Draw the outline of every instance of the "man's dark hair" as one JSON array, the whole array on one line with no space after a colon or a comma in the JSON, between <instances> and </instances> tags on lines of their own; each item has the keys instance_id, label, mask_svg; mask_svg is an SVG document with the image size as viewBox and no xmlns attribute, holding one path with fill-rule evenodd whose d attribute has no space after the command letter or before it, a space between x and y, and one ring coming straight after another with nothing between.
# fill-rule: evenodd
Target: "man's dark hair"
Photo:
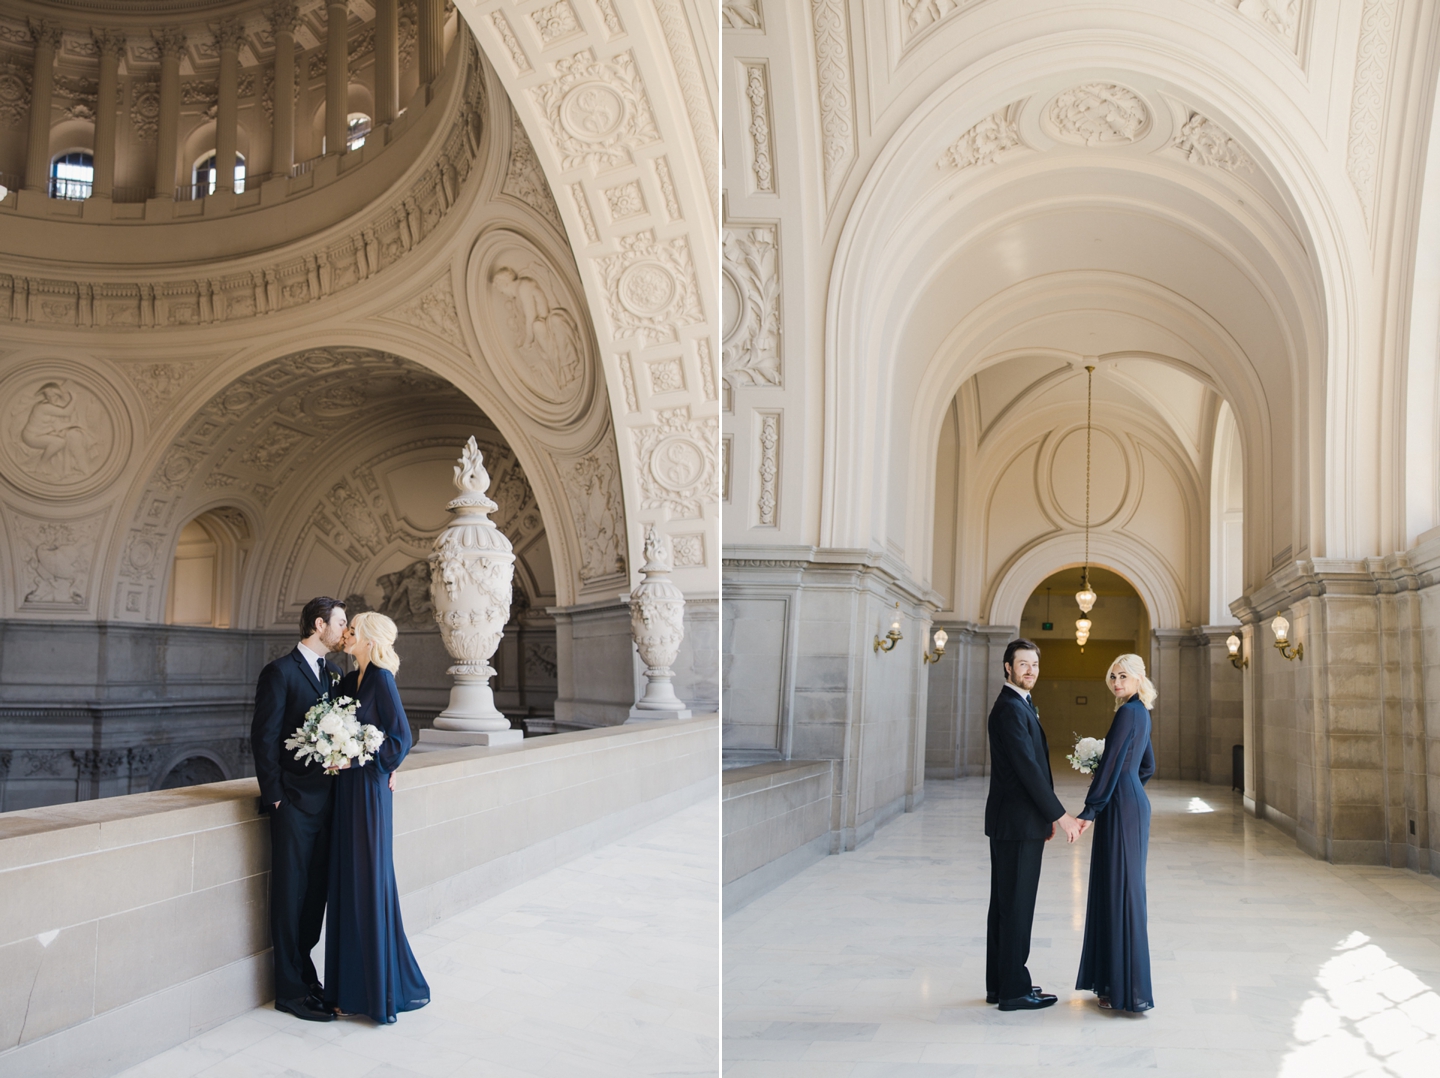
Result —
<instances>
[{"instance_id":1,"label":"man's dark hair","mask_svg":"<svg viewBox=\"0 0 1440 1078\"><path fill-rule=\"evenodd\" d=\"M1035 652L1038 660L1040 653L1040 648L1030 640L1022 638L1017 638L1008 644L1004 653L1004 667L1008 669L1012 664L1015 653L1022 650L1027 650Z\"/></svg>"},{"instance_id":2,"label":"man's dark hair","mask_svg":"<svg viewBox=\"0 0 1440 1078\"><path fill-rule=\"evenodd\" d=\"M301 639L309 638L315 631L315 620L319 619L328 624L332 616L333 610L337 608L345 610L345 602L328 597L317 597L312 599L305 605L300 619Z\"/></svg>"}]
</instances>

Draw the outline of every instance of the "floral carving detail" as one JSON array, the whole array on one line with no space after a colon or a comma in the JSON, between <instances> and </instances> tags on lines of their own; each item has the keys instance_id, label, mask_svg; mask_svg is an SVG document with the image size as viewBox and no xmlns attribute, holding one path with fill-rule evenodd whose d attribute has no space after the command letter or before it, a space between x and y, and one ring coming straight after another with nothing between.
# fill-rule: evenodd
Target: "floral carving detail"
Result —
<instances>
[{"instance_id":1,"label":"floral carving detail","mask_svg":"<svg viewBox=\"0 0 1440 1078\"><path fill-rule=\"evenodd\" d=\"M669 358L650 362L648 366L652 393L682 391L685 387L683 369L679 359Z\"/></svg>"},{"instance_id":2,"label":"floral carving detail","mask_svg":"<svg viewBox=\"0 0 1440 1078\"><path fill-rule=\"evenodd\" d=\"M572 183L571 188L571 193L581 220L587 238L592 245L600 240L583 186L579 183Z\"/></svg>"},{"instance_id":3,"label":"floral carving detail","mask_svg":"<svg viewBox=\"0 0 1440 1078\"><path fill-rule=\"evenodd\" d=\"M703 533L672 536L674 563L677 567L703 566L705 562Z\"/></svg>"},{"instance_id":4,"label":"floral carving detail","mask_svg":"<svg viewBox=\"0 0 1440 1078\"><path fill-rule=\"evenodd\" d=\"M175 397L194 376L199 366L197 361L183 361L178 362L125 365L122 369L139 391L152 415L157 414Z\"/></svg>"},{"instance_id":5,"label":"floral carving detail","mask_svg":"<svg viewBox=\"0 0 1440 1078\"><path fill-rule=\"evenodd\" d=\"M556 2L531 12L530 16L543 43L548 46L556 41L580 32L573 8L567 0L558 0Z\"/></svg>"},{"instance_id":6,"label":"floral carving detail","mask_svg":"<svg viewBox=\"0 0 1440 1078\"><path fill-rule=\"evenodd\" d=\"M631 357L629 353L620 353L618 358L626 404L627 412L633 414L638 412L639 408L633 372Z\"/></svg>"},{"instance_id":7,"label":"floral carving detail","mask_svg":"<svg viewBox=\"0 0 1440 1078\"><path fill-rule=\"evenodd\" d=\"M518 73L523 74L529 73L532 69L524 52L503 12L498 10L491 13L492 23L509 53Z\"/></svg>"},{"instance_id":8,"label":"floral carving detail","mask_svg":"<svg viewBox=\"0 0 1440 1078\"><path fill-rule=\"evenodd\" d=\"M152 78L144 81L137 80L133 85L132 102L130 113L131 124L138 138L144 141L154 141L158 133L158 123L160 108L159 80Z\"/></svg>"},{"instance_id":9,"label":"floral carving detail","mask_svg":"<svg viewBox=\"0 0 1440 1078\"><path fill-rule=\"evenodd\" d=\"M1149 128L1149 114L1143 102L1132 90L1110 83L1089 83L1064 91L1055 98L1047 112L1047 118L1057 137L1063 140L1088 146L1131 143L1139 140Z\"/></svg>"},{"instance_id":10,"label":"floral carving detail","mask_svg":"<svg viewBox=\"0 0 1440 1078\"><path fill-rule=\"evenodd\" d=\"M772 164L773 152L769 114L768 81L766 68L763 63L745 64L746 76L746 95L750 108L749 131L752 180L755 192L774 193Z\"/></svg>"},{"instance_id":11,"label":"floral carving detail","mask_svg":"<svg viewBox=\"0 0 1440 1078\"><path fill-rule=\"evenodd\" d=\"M1191 112L1187 120L1172 141L1172 145L1184 152L1191 163L1211 166L1232 172L1242 168L1253 172L1253 163L1242 147L1218 124L1199 113Z\"/></svg>"},{"instance_id":12,"label":"floral carving detail","mask_svg":"<svg viewBox=\"0 0 1440 1078\"><path fill-rule=\"evenodd\" d=\"M759 493L757 504L757 523L761 526L774 526L776 522L778 502L779 446L780 415L776 413L764 413L760 416Z\"/></svg>"},{"instance_id":13,"label":"floral carving detail","mask_svg":"<svg viewBox=\"0 0 1440 1078\"><path fill-rule=\"evenodd\" d=\"M960 171L972 166L994 164L1005 151L1022 144L1014 114L1018 109L1013 105L989 115L965 131L941 156L937 162L938 167L952 166Z\"/></svg>"},{"instance_id":14,"label":"floral carving detail","mask_svg":"<svg viewBox=\"0 0 1440 1078\"><path fill-rule=\"evenodd\" d=\"M631 428L638 465L643 508L668 508L679 517L698 517L703 503L716 501L718 497L718 464L716 448L719 432L718 417L691 420L689 406L659 410L656 425Z\"/></svg>"},{"instance_id":15,"label":"floral carving detail","mask_svg":"<svg viewBox=\"0 0 1440 1078\"><path fill-rule=\"evenodd\" d=\"M1223 4L1234 8L1241 14L1276 34L1283 42L1294 47L1301 0L1237 0L1218 0Z\"/></svg>"},{"instance_id":16,"label":"floral carving detail","mask_svg":"<svg viewBox=\"0 0 1440 1078\"><path fill-rule=\"evenodd\" d=\"M614 38L623 32L623 27L612 0L596 0L597 6L600 10L609 37Z\"/></svg>"},{"instance_id":17,"label":"floral carving detail","mask_svg":"<svg viewBox=\"0 0 1440 1078\"><path fill-rule=\"evenodd\" d=\"M647 208L638 182L632 181L604 191L609 206L612 219L619 220L645 213Z\"/></svg>"},{"instance_id":18,"label":"floral carving detail","mask_svg":"<svg viewBox=\"0 0 1440 1078\"><path fill-rule=\"evenodd\" d=\"M902 37L907 43L917 36L945 19L960 8L965 0L902 0Z\"/></svg>"},{"instance_id":19,"label":"floral carving detail","mask_svg":"<svg viewBox=\"0 0 1440 1078\"><path fill-rule=\"evenodd\" d=\"M703 322L699 293L687 240L682 236L658 242L650 229L619 239L620 252L596 259L606 286L606 298L615 340L638 336L651 345L675 339L677 327Z\"/></svg>"},{"instance_id":20,"label":"floral carving detail","mask_svg":"<svg viewBox=\"0 0 1440 1078\"><path fill-rule=\"evenodd\" d=\"M722 273L723 374L733 385L780 385L782 380L780 348L780 280L778 270L777 226L771 225L738 230L724 230Z\"/></svg>"},{"instance_id":21,"label":"floral carving detail","mask_svg":"<svg viewBox=\"0 0 1440 1078\"><path fill-rule=\"evenodd\" d=\"M654 159L656 173L665 202L668 216L672 221L681 219L681 212L667 160L663 155Z\"/></svg>"},{"instance_id":22,"label":"floral carving detail","mask_svg":"<svg viewBox=\"0 0 1440 1078\"><path fill-rule=\"evenodd\" d=\"M536 157L533 146L518 115L510 108L512 137L511 153L502 190L518 198L537 212L563 234L565 230L550 188Z\"/></svg>"},{"instance_id":23,"label":"floral carving detail","mask_svg":"<svg viewBox=\"0 0 1440 1078\"><path fill-rule=\"evenodd\" d=\"M561 168L566 170L587 165L598 171L631 162L634 150L661 140L643 85L630 52L621 53L608 61L598 61L588 49L554 63L557 79L530 90L538 106L546 116L553 143L561 158Z\"/></svg>"},{"instance_id":24,"label":"floral carving detail","mask_svg":"<svg viewBox=\"0 0 1440 1078\"><path fill-rule=\"evenodd\" d=\"M423 292L388 312L384 317L424 330L461 348L466 347L452 285L448 274L441 277Z\"/></svg>"}]
</instances>

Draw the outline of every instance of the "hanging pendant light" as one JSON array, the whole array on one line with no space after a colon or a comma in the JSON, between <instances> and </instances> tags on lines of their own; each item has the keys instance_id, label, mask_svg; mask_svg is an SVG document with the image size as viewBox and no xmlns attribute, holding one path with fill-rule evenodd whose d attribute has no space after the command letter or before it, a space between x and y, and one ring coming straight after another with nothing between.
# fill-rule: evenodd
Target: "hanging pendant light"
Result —
<instances>
[{"instance_id":1,"label":"hanging pendant light","mask_svg":"<svg viewBox=\"0 0 1440 1078\"><path fill-rule=\"evenodd\" d=\"M1085 531L1085 558L1082 573L1082 589L1074 596L1083 616L1076 622L1076 639L1082 650L1089 637L1092 624L1086 615L1092 610L1097 600L1097 595L1089 585L1088 576L1088 549L1090 517L1091 458L1092 414L1092 394L1094 365L1087 365L1087 407L1086 442Z\"/></svg>"}]
</instances>

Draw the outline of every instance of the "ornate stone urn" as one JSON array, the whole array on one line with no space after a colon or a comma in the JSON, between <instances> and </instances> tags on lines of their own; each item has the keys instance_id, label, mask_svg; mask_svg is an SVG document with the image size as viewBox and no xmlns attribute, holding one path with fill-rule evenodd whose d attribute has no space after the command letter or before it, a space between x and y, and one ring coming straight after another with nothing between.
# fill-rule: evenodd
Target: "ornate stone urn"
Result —
<instances>
[{"instance_id":1,"label":"ornate stone urn","mask_svg":"<svg viewBox=\"0 0 1440 1078\"><path fill-rule=\"evenodd\" d=\"M490 679L496 672L490 664L509 617L514 557L511 544L488 517L498 506L485 494L490 483L477 442L472 435L453 473L460 494L446 505L454 517L437 538L428 559L431 567L431 599L445 646L456 662L447 670L455 679L447 708L434 720L434 729L422 732L422 740L447 744L494 745L522 740L523 731L511 729L508 720L495 706Z\"/></svg>"},{"instance_id":2,"label":"ornate stone urn","mask_svg":"<svg viewBox=\"0 0 1440 1078\"><path fill-rule=\"evenodd\" d=\"M673 564L669 539L649 525L644 545L645 564L640 568L644 578L634 589L629 598L632 634L645 668L647 683L643 695L630 710L629 721L686 718L692 713L674 693L672 666L684 636L683 617L685 602L682 591L669 579Z\"/></svg>"}]
</instances>

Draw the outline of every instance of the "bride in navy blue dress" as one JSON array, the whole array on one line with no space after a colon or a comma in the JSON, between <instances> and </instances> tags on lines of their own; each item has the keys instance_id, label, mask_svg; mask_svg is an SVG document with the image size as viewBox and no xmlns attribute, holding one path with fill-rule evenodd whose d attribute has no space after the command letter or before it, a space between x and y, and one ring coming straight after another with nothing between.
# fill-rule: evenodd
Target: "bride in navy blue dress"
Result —
<instances>
[{"instance_id":1,"label":"bride in navy blue dress","mask_svg":"<svg viewBox=\"0 0 1440 1078\"><path fill-rule=\"evenodd\" d=\"M1155 772L1149 709L1157 696L1139 655L1125 654L1114 660L1106 680L1116 699L1116 713L1106 737L1102 759L1093 775L1083 811L1078 815L1083 829L1095 826L1084 938L1076 989L1094 991L1102 1009L1141 1012L1154 1007L1147 928L1146 867L1151 809L1144 785Z\"/></svg>"},{"instance_id":2,"label":"bride in navy blue dress","mask_svg":"<svg viewBox=\"0 0 1440 1078\"><path fill-rule=\"evenodd\" d=\"M344 638L344 650L356 660L359 668L341 680L337 694L358 699L357 721L377 727L386 737L370 763L342 770L337 774L330 854L325 961L325 1004L340 1015L365 1014L380 1023L395 1023L398 1012L418 1009L430 1001L430 990L407 941L403 927L392 856L394 772L411 748L412 736L393 676L400 663L393 646L398 632L392 619L374 612L362 612L351 621Z\"/></svg>"}]
</instances>

